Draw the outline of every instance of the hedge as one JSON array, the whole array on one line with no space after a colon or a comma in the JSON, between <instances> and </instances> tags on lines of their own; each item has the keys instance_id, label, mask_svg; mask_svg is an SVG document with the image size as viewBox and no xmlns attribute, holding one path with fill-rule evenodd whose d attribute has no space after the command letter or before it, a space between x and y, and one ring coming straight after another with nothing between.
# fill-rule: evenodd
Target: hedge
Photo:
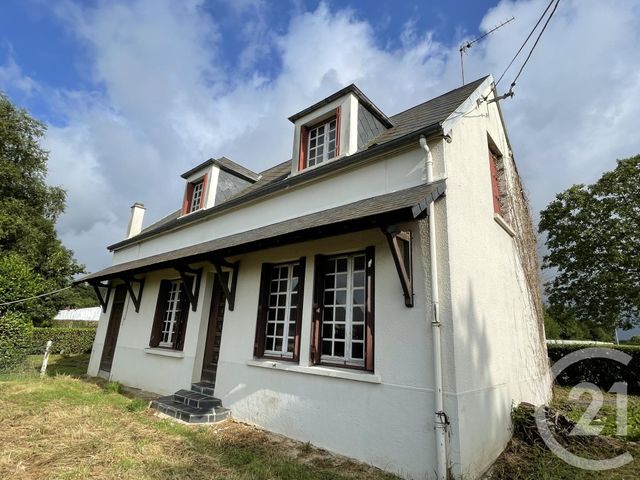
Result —
<instances>
[{"instance_id":1,"label":"hedge","mask_svg":"<svg viewBox=\"0 0 640 480\"><path fill-rule=\"evenodd\" d=\"M50 353L58 354L62 353L67 354L77 354L88 353L91 351L96 332L96 328L83 328L50 327L46 328L34 328L33 330L31 354L43 354L47 341L51 340L52 342Z\"/></svg>"},{"instance_id":2,"label":"hedge","mask_svg":"<svg viewBox=\"0 0 640 480\"><path fill-rule=\"evenodd\" d=\"M623 346L613 345L605 347L594 345L588 345L572 344L568 345L550 344L548 350L549 357L552 364L569 354L586 348L613 349L621 351L631 356L630 362L626 365L610 358L590 358L582 355L582 360L566 368L556 379L556 383L560 385L574 386L582 382L590 382L605 390L609 390L615 382L627 382L628 393L640 394L640 346Z\"/></svg>"},{"instance_id":3,"label":"hedge","mask_svg":"<svg viewBox=\"0 0 640 480\"><path fill-rule=\"evenodd\" d=\"M5 372L10 370L21 363L29 352L31 344L31 335L32 327L30 322L23 314L16 312L9 312L0 316L0 372Z\"/></svg>"}]
</instances>

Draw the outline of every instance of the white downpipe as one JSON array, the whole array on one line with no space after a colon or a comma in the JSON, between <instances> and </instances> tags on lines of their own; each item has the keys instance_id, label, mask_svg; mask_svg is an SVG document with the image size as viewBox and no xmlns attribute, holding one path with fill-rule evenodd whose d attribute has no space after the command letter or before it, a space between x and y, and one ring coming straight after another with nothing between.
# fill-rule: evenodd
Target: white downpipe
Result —
<instances>
[{"instance_id":1,"label":"white downpipe","mask_svg":"<svg viewBox=\"0 0 640 480\"><path fill-rule=\"evenodd\" d=\"M431 293L433 308L431 322L433 343L434 403L434 416L436 451L436 466L437 480L446 480L447 472L446 429L446 417L444 413L444 407L441 352L441 337L439 313L439 289L436 242L435 215L435 202L430 202L429 207L429 239L430 259ZM425 160L427 179L427 183L433 182L433 158L425 137L420 136L420 145L425 152Z\"/></svg>"}]
</instances>

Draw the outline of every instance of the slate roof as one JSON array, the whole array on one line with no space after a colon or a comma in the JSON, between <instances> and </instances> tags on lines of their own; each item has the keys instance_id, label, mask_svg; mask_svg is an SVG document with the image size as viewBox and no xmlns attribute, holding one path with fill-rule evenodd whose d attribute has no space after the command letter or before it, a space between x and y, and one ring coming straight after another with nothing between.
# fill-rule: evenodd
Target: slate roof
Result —
<instances>
[{"instance_id":1,"label":"slate roof","mask_svg":"<svg viewBox=\"0 0 640 480\"><path fill-rule=\"evenodd\" d=\"M212 240L191 246L108 267L100 271L80 278L76 283L92 280L116 278L126 272L130 275L169 267L178 263L192 263L203 261L216 255L225 256L299 241L306 234L307 238L318 238L325 235L365 228L373 228L377 225L373 219L392 213L395 221L420 217L426 215L427 206L445 193L445 181L441 180L430 184L426 184L362 200L243 232ZM326 230L332 225L334 230Z\"/></svg>"},{"instance_id":2,"label":"slate roof","mask_svg":"<svg viewBox=\"0 0 640 480\"><path fill-rule=\"evenodd\" d=\"M486 76L390 117L393 126L372 139L357 152L292 176L290 174L290 160L263 171L256 182L222 203L211 208L197 211L186 216L180 216L180 211L175 212L143 230L140 234L109 246L111 251L140 241L151 236L195 222L206 217L218 214L222 211L291 186L302 183L334 171L366 161L393 148L415 141L422 135L429 136L443 133L440 125L489 77ZM304 114L307 108L292 117ZM343 90L352 88L348 86Z\"/></svg>"}]
</instances>

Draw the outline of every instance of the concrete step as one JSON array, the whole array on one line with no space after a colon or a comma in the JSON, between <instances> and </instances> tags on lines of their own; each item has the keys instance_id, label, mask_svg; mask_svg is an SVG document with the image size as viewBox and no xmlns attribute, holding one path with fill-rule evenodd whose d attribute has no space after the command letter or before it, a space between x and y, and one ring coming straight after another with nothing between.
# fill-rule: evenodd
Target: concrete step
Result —
<instances>
[{"instance_id":1,"label":"concrete step","mask_svg":"<svg viewBox=\"0 0 640 480\"><path fill-rule=\"evenodd\" d=\"M231 413L230 410L220 406L216 406L209 408L198 408L187 405L181 401L175 400L173 395L161 397L151 402L151 406L161 412L169 416L183 421L188 423L199 424L206 424L219 422L229 417Z\"/></svg>"},{"instance_id":2,"label":"concrete step","mask_svg":"<svg viewBox=\"0 0 640 480\"><path fill-rule=\"evenodd\" d=\"M186 405L189 406L202 409L210 409L221 406L222 404L221 400L211 396L190 390L182 389L173 394L173 399Z\"/></svg>"},{"instance_id":3,"label":"concrete step","mask_svg":"<svg viewBox=\"0 0 640 480\"><path fill-rule=\"evenodd\" d=\"M191 385L191 390L194 392L199 393L213 397L214 393L215 384L208 382L199 382Z\"/></svg>"}]
</instances>

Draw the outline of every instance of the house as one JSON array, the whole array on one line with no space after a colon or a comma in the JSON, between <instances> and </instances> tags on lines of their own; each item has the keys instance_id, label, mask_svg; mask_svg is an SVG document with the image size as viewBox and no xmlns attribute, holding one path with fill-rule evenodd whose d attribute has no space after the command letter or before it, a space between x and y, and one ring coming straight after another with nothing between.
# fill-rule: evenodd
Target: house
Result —
<instances>
[{"instance_id":1,"label":"house","mask_svg":"<svg viewBox=\"0 0 640 480\"><path fill-rule=\"evenodd\" d=\"M143 205L134 204L126 239L108 247L113 253L113 266L84 277L100 294L103 308L88 373L166 395L155 406L162 411L191 422L215 421L228 416L367 462L409 478L444 478L448 469L455 477L477 478L501 452L510 438L512 404L524 401L540 404L550 399L550 386L539 294L534 232L490 75L389 117L352 84L288 118L293 123L292 159L257 174L226 158L211 159L184 173L185 196L175 212L142 230Z\"/></svg>"},{"instance_id":2,"label":"house","mask_svg":"<svg viewBox=\"0 0 640 480\"><path fill-rule=\"evenodd\" d=\"M93 307L72 309L66 308L68 309L59 310L53 319L53 325L56 326L81 327L96 327L103 309L99 306Z\"/></svg>"}]
</instances>

